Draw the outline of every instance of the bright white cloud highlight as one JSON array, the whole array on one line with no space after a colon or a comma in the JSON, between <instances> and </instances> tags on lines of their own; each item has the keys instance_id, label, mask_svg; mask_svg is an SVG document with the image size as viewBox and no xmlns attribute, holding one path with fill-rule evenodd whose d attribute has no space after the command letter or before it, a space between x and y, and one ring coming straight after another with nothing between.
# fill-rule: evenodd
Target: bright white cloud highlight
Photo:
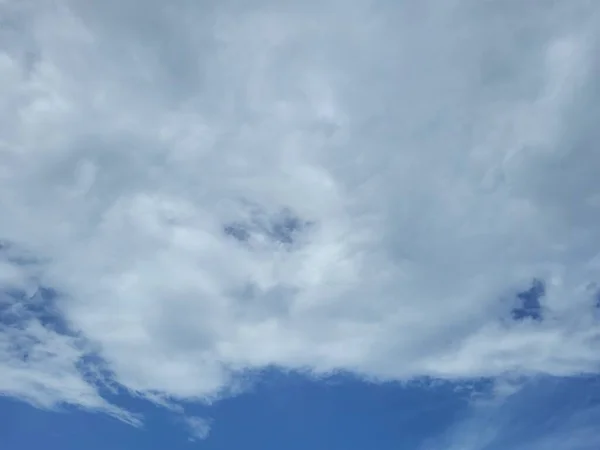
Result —
<instances>
[{"instance_id":1,"label":"bright white cloud highlight","mask_svg":"<svg viewBox=\"0 0 600 450\"><path fill-rule=\"evenodd\" d=\"M563 375L599 371L599 323L594 313L600 231L599 137L599 5L593 2L370 1L337 2L147 2L129 0L78 2L9 1L1 3L0 72L0 238L18 250L0 261L2 286L50 286L59 292L55 307L77 337L55 332L33 316L0 327L0 392L46 406L64 402L124 415L100 396L97 379L85 376L84 355L101 356L112 381L149 398L207 399L234 386L236 372L274 365L318 374L344 369L370 378L401 379L427 375L446 379L536 373ZM510 322L513 295L528 288L534 277L545 281L544 321ZM24 359L12 350L15 342L32 342L40 358ZM25 251L36 263L22 264Z\"/></svg>"}]
</instances>

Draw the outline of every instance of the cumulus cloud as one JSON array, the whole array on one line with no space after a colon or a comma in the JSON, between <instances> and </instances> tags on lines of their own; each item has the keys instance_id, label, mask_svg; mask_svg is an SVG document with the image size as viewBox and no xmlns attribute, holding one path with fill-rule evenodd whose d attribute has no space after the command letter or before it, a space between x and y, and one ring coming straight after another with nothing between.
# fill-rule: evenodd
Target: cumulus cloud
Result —
<instances>
[{"instance_id":1,"label":"cumulus cloud","mask_svg":"<svg viewBox=\"0 0 600 450\"><path fill-rule=\"evenodd\" d=\"M56 290L55 309L72 333L51 328L34 314L24 322L1 322L0 392L48 406L64 402L126 415L101 397L97 379L85 376L86 356L90 351L104 362L102 381L154 399L210 399L234 388L240 372L271 366L322 374L343 370L374 379L404 380L424 376L454 379L520 374L567 375L599 371L599 323L594 313L597 287L600 202L598 137L600 7L592 2L529 2L433 1L213 2L123 0L82 2L11 1L0 3L0 238L22 257L4 255L0 265L2 285L32 291L46 285ZM525 315L514 321L516 295L531 288L534 279L544 284L538 321ZM11 350L32 344L41 356L28 360Z\"/></svg>"}]
</instances>

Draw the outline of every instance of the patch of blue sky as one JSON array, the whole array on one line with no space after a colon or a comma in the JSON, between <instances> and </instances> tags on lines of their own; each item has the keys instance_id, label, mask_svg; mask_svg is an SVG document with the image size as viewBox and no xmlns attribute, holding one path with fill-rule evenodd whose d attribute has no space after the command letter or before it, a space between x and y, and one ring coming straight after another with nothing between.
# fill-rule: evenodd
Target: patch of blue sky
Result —
<instances>
[{"instance_id":1,"label":"patch of blue sky","mask_svg":"<svg viewBox=\"0 0 600 450\"><path fill-rule=\"evenodd\" d=\"M540 301L545 294L545 287L542 281L536 279L532 281L532 286L527 290L517 294L517 300L519 304L513 308L511 312L513 319L518 321L528 318L533 320L540 321L543 319L542 307Z\"/></svg>"},{"instance_id":2,"label":"patch of blue sky","mask_svg":"<svg viewBox=\"0 0 600 450\"><path fill-rule=\"evenodd\" d=\"M302 375L271 370L262 374L257 385L246 393L208 405L189 403L185 405L186 413L211 418L212 426L207 440L190 441L183 421L150 402L123 394L118 397L121 403L144 414L146 422L142 428L134 428L106 416L66 408L59 412L42 411L11 399L0 399L0 441L5 449L30 450L40 448L67 450L85 448L92 450L119 449L186 449L196 445L208 450L245 447L271 449L339 448L361 450L375 446L382 450L439 450L443 449L484 450L597 450L600 439L595 432L600 415L600 381L597 377L565 378L541 378L529 381L517 392L502 400L491 398L491 383L439 383L424 381L405 384L393 383L377 384L342 375L320 380L310 379Z\"/></svg>"}]
</instances>

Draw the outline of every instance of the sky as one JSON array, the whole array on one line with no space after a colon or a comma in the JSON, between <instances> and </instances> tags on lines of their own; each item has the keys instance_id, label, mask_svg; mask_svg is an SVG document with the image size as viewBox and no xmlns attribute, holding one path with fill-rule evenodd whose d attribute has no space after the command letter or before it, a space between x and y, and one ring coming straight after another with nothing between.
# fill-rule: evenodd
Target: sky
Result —
<instances>
[{"instance_id":1,"label":"sky","mask_svg":"<svg viewBox=\"0 0 600 450\"><path fill-rule=\"evenodd\" d=\"M434 450L583 450L600 448L594 425L599 418L600 340L600 183L597 177L600 105L600 3L586 0L386 0L316 1L0 0L0 445L10 450L92 448L363 448Z\"/></svg>"}]
</instances>

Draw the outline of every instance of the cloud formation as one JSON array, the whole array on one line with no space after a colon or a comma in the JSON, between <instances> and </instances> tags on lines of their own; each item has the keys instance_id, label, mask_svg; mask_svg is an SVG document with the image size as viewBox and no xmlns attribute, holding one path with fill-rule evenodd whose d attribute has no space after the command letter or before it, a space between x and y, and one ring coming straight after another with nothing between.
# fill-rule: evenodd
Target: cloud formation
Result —
<instances>
[{"instance_id":1,"label":"cloud formation","mask_svg":"<svg viewBox=\"0 0 600 450\"><path fill-rule=\"evenodd\" d=\"M204 440L209 436L210 432L210 421L206 419L198 417L188 417L185 419L185 423L191 436L191 440Z\"/></svg>"},{"instance_id":2,"label":"cloud formation","mask_svg":"<svg viewBox=\"0 0 600 450\"><path fill-rule=\"evenodd\" d=\"M0 322L0 392L46 406L69 403L134 419L102 398L99 386L114 383L138 395L171 400L209 399L236 388L239 373L270 366L322 374L346 370L371 379L405 380L423 376L452 379L531 374L567 375L598 372L600 326L596 312L600 202L598 137L600 7L592 2L531 2L431 1L211 2L122 1L60 2L9 1L1 3L0 72L0 237L5 243L0 262L2 290L30 295L2 296L2 305L24 304L43 285L57 291L54 307L71 332L52 329L35 314ZM544 283L540 320L514 320L517 294L529 290L534 279ZM102 376L86 376L86 356L103 360ZM39 357L22 358L23 345Z\"/></svg>"},{"instance_id":3,"label":"cloud formation","mask_svg":"<svg viewBox=\"0 0 600 450\"><path fill-rule=\"evenodd\" d=\"M472 404L470 414L450 427L443 435L432 438L419 449L421 450L436 450L440 449L459 450L500 450L508 448L519 450L592 450L598 448L600 441L595 430L597 422L600 417L600 404L596 393L600 379L596 376L565 378L543 377L521 383L512 383L512 389L496 392L493 400L482 398Z\"/></svg>"}]
</instances>

